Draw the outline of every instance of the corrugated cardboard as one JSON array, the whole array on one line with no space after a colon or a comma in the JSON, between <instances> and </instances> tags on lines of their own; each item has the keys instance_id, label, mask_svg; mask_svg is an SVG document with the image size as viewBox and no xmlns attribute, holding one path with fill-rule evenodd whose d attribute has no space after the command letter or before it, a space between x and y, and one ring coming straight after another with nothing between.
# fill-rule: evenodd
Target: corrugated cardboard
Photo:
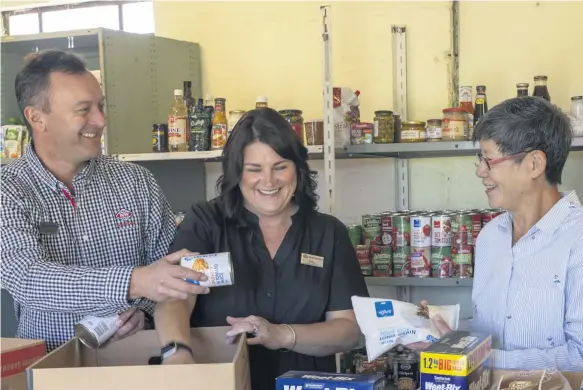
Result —
<instances>
[{"instance_id":1,"label":"corrugated cardboard","mask_svg":"<svg viewBox=\"0 0 583 390\"><path fill-rule=\"evenodd\" d=\"M571 387L571 390L579 390L583 380L583 372L565 372L561 371L562 374L569 383ZM499 382L502 375L514 372L507 370L494 370L492 377L492 384L491 389L496 390L498 389Z\"/></svg>"},{"instance_id":2,"label":"corrugated cardboard","mask_svg":"<svg viewBox=\"0 0 583 390\"><path fill-rule=\"evenodd\" d=\"M250 378L246 338L242 335L233 346L225 343L225 333L230 329L227 327L191 329L191 345L194 351L196 364L186 365L148 365L149 358L160 355L160 345L155 330L142 331L128 338L107 344L100 349L94 350L87 348L76 337L27 369L28 390L103 390L126 390L130 389L149 390L169 389L176 390L191 390L197 388L208 390L250 390Z\"/></svg>"},{"instance_id":3,"label":"corrugated cardboard","mask_svg":"<svg viewBox=\"0 0 583 390\"><path fill-rule=\"evenodd\" d=\"M2 365L1 382L1 390L25 390L26 386L26 382L24 372L26 368L45 355L46 351L46 346L43 340L18 339L14 338L0 338L0 345L1 355L0 360Z\"/></svg>"}]
</instances>

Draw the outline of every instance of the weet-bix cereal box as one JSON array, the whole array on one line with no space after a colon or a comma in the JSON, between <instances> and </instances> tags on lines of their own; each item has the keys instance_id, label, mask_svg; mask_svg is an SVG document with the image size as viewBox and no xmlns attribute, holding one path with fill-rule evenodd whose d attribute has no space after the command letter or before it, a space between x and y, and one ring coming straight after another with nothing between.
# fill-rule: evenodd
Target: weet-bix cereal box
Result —
<instances>
[{"instance_id":1,"label":"weet-bix cereal box","mask_svg":"<svg viewBox=\"0 0 583 390\"><path fill-rule=\"evenodd\" d=\"M433 344L420 354L421 390L482 390L489 389L491 381L491 372L489 367L491 351L491 335L460 331L456 331L447 334Z\"/></svg>"},{"instance_id":2,"label":"weet-bix cereal box","mask_svg":"<svg viewBox=\"0 0 583 390\"><path fill-rule=\"evenodd\" d=\"M385 386L384 374L363 375L359 374L330 373L299 371L290 371L276 378L276 390L384 390Z\"/></svg>"}]
</instances>

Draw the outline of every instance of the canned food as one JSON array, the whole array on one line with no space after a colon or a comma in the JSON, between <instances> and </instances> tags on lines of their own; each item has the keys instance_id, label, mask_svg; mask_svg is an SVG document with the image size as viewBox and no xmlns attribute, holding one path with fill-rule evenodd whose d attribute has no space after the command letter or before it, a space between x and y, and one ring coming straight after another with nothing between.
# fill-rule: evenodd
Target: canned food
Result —
<instances>
[{"instance_id":1,"label":"canned food","mask_svg":"<svg viewBox=\"0 0 583 390\"><path fill-rule=\"evenodd\" d=\"M362 215L362 225L363 239L363 243L367 245L375 244L382 245L381 232L381 216L377 214Z\"/></svg>"},{"instance_id":2,"label":"canned food","mask_svg":"<svg viewBox=\"0 0 583 390\"><path fill-rule=\"evenodd\" d=\"M452 277L453 275L454 266L452 256L452 247L432 247L431 254L431 276L441 278L448 277Z\"/></svg>"},{"instance_id":3,"label":"canned food","mask_svg":"<svg viewBox=\"0 0 583 390\"><path fill-rule=\"evenodd\" d=\"M392 233L393 235L392 220L392 216L389 212L381 214L381 237L382 245L386 246L389 245L393 245L393 240Z\"/></svg>"},{"instance_id":4,"label":"canned food","mask_svg":"<svg viewBox=\"0 0 583 390\"><path fill-rule=\"evenodd\" d=\"M446 214L436 214L431 217L431 233L431 247L451 247L452 243L452 237L451 216Z\"/></svg>"},{"instance_id":5,"label":"canned food","mask_svg":"<svg viewBox=\"0 0 583 390\"><path fill-rule=\"evenodd\" d=\"M452 215L451 223L452 231L452 246L457 246L470 245L473 240L471 238L472 227L473 225L472 216L467 213L464 212L460 213L456 213Z\"/></svg>"},{"instance_id":6,"label":"canned food","mask_svg":"<svg viewBox=\"0 0 583 390\"><path fill-rule=\"evenodd\" d=\"M153 152L168 152L168 128L167 124L161 123L157 123L153 125L152 134L152 142Z\"/></svg>"},{"instance_id":7,"label":"canned food","mask_svg":"<svg viewBox=\"0 0 583 390\"><path fill-rule=\"evenodd\" d=\"M187 282L206 287L212 287L229 286L234 284L234 278L233 267L229 252L225 252L221 253L187 256L181 258L180 265L187 268L190 268L198 272L204 273L208 277L208 281L197 281L186 279Z\"/></svg>"},{"instance_id":8,"label":"canned food","mask_svg":"<svg viewBox=\"0 0 583 390\"><path fill-rule=\"evenodd\" d=\"M102 317L88 316L84 318L78 323L75 326L75 335L83 344L90 348L95 349L99 348L115 334L119 328L117 325L117 320L119 319L119 315L115 315L108 317Z\"/></svg>"},{"instance_id":9,"label":"canned food","mask_svg":"<svg viewBox=\"0 0 583 390\"><path fill-rule=\"evenodd\" d=\"M361 225L351 224L352 225L347 225L348 233L349 231L349 236L353 246L356 246L361 244L362 233L362 229Z\"/></svg>"},{"instance_id":10,"label":"canned food","mask_svg":"<svg viewBox=\"0 0 583 390\"><path fill-rule=\"evenodd\" d=\"M406 214L397 214L392 216L393 242L393 247L408 247L410 244L410 216Z\"/></svg>"},{"instance_id":11,"label":"canned food","mask_svg":"<svg viewBox=\"0 0 583 390\"><path fill-rule=\"evenodd\" d=\"M467 213L470 215L470 216L472 223L471 237L470 244L474 246L478 235L482 228L482 218L481 211L477 210L473 210Z\"/></svg>"},{"instance_id":12,"label":"canned food","mask_svg":"<svg viewBox=\"0 0 583 390\"><path fill-rule=\"evenodd\" d=\"M379 246L375 245L371 247L372 258L373 272L373 276L380 276L384 277L388 276L392 276L392 246Z\"/></svg>"},{"instance_id":13,"label":"canned food","mask_svg":"<svg viewBox=\"0 0 583 390\"><path fill-rule=\"evenodd\" d=\"M497 209L491 210L493 209L482 210L482 227L484 226L493 219L504 212L505 211Z\"/></svg>"},{"instance_id":14,"label":"canned food","mask_svg":"<svg viewBox=\"0 0 583 390\"><path fill-rule=\"evenodd\" d=\"M410 260L411 254L411 248L408 246L404 246L400 247L393 247L393 276L400 277L406 277L410 276L411 266Z\"/></svg>"},{"instance_id":15,"label":"canned food","mask_svg":"<svg viewBox=\"0 0 583 390\"><path fill-rule=\"evenodd\" d=\"M365 265L361 264L360 266L362 275L365 276L372 276L372 272L373 268L372 269L372 264L369 264Z\"/></svg>"},{"instance_id":16,"label":"canned food","mask_svg":"<svg viewBox=\"0 0 583 390\"><path fill-rule=\"evenodd\" d=\"M410 228L411 246L416 247L431 247L431 216L425 215L415 215L410 217Z\"/></svg>"},{"instance_id":17,"label":"canned food","mask_svg":"<svg viewBox=\"0 0 583 390\"><path fill-rule=\"evenodd\" d=\"M412 247L411 250L410 262L411 276L418 277L429 277L431 274L431 247Z\"/></svg>"},{"instance_id":18,"label":"canned food","mask_svg":"<svg viewBox=\"0 0 583 390\"><path fill-rule=\"evenodd\" d=\"M413 354L407 354L395 357L395 383L397 387L397 390L416 390L418 387L420 374L419 367L419 359Z\"/></svg>"},{"instance_id":19,"label":"canned food","mask_svg":"<svg viewBox=\"0 0 583 390\"><path fill-rule=\"evenodd\" d=\"M473 276L473 247L468 245L464 246L456 246L452 247L452 257L454 265L454 276L461 278L468 278Z\"/></svg>"},{"instance_id":20,"label":"canned food","mask_svg":"<svg viewBox=\"0 0 583 390\"><path fill-rule=\"evenodd\" d=\"M356 254L360 265L370 265L371 263L371 259L370 246L368 245L358 245L356 246L355 247Z\"/></svg>"},{"instance_id":21,"label":"canned food","mask_svg":"<svg viewBox=\"0 0 583 390\"><path fill-rule=\"evenodd\" d=\"M350 128L350 141L352 145L373 144L373 132L374 126L370 123L353 123Z\"/></svg>"}]
</instances>

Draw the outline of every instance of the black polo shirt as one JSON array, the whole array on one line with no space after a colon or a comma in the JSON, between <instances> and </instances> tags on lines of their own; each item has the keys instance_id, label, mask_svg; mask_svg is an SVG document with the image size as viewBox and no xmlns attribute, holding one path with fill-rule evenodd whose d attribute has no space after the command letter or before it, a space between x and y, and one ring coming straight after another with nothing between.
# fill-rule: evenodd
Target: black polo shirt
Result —
<instances>
[{"instance_id":1,"label":"black polo shirt","mask_svg":"<svg viewBox=\"0 0 583 390\"><path fill-rule=\"evenodd\" d=\"M222 201L218 198L209 202L192 206L178 229L171 251L183 249L203 253L230 252L233 265L235 282L233 286L212 288L208 295L199 296L191 320L191 327L227 326L226 316L245 317L252 315L260 316L275 324L310 324L324 321L327 311L352 310L351 295L368 296L367 288L346 227L333 216L299 209L292 217L292 223L274 259L270 255L259 228L257 216L246 210L241 218L232 221L226 218ZM254 390L274 389L276 376L291 370L306 370L335 372L335 356L315 357L290 352L272 351L260 346L249 346L252 386ZM324 257L323 268L303 264L300 260L302 253Z\"/></svg>"}]
</instances>

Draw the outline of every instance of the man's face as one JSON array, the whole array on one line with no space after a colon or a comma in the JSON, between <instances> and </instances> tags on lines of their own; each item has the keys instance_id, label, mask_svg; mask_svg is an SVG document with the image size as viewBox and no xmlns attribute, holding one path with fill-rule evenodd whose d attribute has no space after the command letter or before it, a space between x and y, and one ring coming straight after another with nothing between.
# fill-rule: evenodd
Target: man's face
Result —
<instances>
[{"instance_id":1,"label":"man's face","mask_svg":"<svg viewBox=\"0 0 583 390\"><path fill-rule=\"evenodd\" d=\"M101 136L106 124L103 108L104 104L104 98L99 84L95 77L89 72L82 74L69 74L57 72L51 74L48 98L50 111L40 113L41 119L39 129L34 133L35 141L35 147L49 147L54 154L66 161L73 164L79 164L99 156L101 152Z\"/></svg>"}]
</instances>

